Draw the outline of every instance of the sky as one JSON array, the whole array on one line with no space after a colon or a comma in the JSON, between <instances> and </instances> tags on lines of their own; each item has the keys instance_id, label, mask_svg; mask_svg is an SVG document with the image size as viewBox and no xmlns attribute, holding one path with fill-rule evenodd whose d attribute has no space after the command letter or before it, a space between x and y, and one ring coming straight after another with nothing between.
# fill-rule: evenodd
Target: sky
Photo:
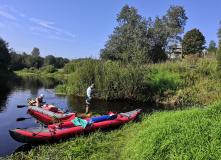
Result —
<instances>
[{"instance_id":1,"label":"sky","mask_svg":"<svg viewBox=\"0 0 221 160\"><path fill-rule=\"evenodd\" d=\"M106 41L108 41L110 35L113 33L114 29L118 24L116 20L117 15L127 3L130 7L134 6L142 17L150 17L153 19L157 16L161 17L164 16L171 5L183 6L186 12L188 18L183 36L187 32L195 28L200 30L206 39L206 46L208 47L211 40L215 40L217 47L218 45L217 31L220 26L219 22L221 21L221 0L139 0L66 0L64 1L58 0L0 0L0 37L9 43L9 48L11 48L18 53L25 52L30 55L35 46L40 49L40 56L44 57L48 55L52 55L56 57L61 57L71 59L86 58L88 57L99 58L100 49L103 49Z\"/></svg>"}]
</instances>

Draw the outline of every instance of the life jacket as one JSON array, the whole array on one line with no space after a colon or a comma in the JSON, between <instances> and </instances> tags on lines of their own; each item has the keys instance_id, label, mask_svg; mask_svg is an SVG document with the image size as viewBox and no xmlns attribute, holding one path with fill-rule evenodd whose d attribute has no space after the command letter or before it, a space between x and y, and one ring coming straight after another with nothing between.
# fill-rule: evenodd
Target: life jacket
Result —
<instances>
[{"instance_id":1,"label":"life jacket","mask_svg":"<svg viewBox=\"0 0 221 160\"><path fill-rule=\"evenodd\" d=\"M34 100L30 100L28 104L31 105L35 104L37 102Z\"/></svg>"}]
</instances>

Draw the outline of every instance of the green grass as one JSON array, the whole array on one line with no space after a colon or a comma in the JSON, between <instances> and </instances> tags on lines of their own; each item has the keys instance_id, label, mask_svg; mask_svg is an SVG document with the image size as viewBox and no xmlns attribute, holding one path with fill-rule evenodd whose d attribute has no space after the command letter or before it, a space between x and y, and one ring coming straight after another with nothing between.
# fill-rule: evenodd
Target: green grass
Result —
<instances>
[{"instance_id":1,"label":"green grass","mask_svg":"<svg viewBox=\"0 0 221 160\"><path fill-rule=\"evenodd\" d=\"M27 153L21 152L10 156L4 159L96 159L101 160L99 159L140 160L149 160L156 159L154 160L187 159L209 159L220 159L221 151L221 102L205 108L194 107L184 110L157 112L150 115L142 115L140 122L126 124L120 129L113 130L108 132L102 132L100 131L92 133L88 136L79 136L70 140L56 144L51 144L41 145L36 147Z\"/></svg>"},{"instance_id":2,"label":"green grass","mask_svg":"<svg viewBox=\"0 0 221 160\"><path fill-rule=\"evenodd\" d=\"M128 143L124 153L125 159L188 159L219 159L221 152L221 123L220 119L221 113L221 103L214 106L205 109L199 108L193 108L186 110L182 111L155 113L146 120L143 121L142 126L137 126L136 130L140 130L137 134L136 133L130 142ZM145 126L149 126L144 129L140 128Z\"/></svg>"}]
</instances>

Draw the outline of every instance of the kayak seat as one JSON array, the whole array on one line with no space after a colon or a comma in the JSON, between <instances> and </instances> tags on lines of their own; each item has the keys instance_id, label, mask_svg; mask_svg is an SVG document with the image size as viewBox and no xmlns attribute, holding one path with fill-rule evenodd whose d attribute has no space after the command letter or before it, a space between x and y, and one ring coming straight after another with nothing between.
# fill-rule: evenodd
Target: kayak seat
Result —
<instances>
[{"instance_id":1,"label":"kayak seat","mask_svg":"<svg viewBox=\"0 0 221 160\"><path fill-rule=\"evenodd\" d=\"M141 112L141 109L137 109L129 112L124 113L120 113L120 114L123 118L128 117L130 117L135 114L139 112L140 110Z\"/></svg>"},{"instance_id":2,"label":"kayak seat","mask_svg":"<svg viewBox=\"0 0 221 160\"><path fill-rule=\"evenodd\" d=\"M43 109L48 110L53 112L57 112L58 110L58 108L54 107L50 107L44 106Z\"/></svg>"}]
</instances>

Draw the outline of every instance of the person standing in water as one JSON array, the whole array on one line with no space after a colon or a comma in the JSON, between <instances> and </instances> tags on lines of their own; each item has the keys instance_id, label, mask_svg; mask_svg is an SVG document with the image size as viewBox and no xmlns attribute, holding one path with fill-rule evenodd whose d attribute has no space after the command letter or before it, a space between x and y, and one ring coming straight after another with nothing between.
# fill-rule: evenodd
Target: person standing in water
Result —
<instances>
[{"instance_id":1,"label":"person standing in water","mask_svg":"<svg viewBox=\"0 0 221 160\"><path fill-rule=\"evenodd\" d=\"M91 107L91 103L93 99L93 89L96 87L94 86L96 85L92 84L87 88L86 95L87 93L86 102L86 116L89 112L89 108Z\"/></svg>"}]
</instances>

